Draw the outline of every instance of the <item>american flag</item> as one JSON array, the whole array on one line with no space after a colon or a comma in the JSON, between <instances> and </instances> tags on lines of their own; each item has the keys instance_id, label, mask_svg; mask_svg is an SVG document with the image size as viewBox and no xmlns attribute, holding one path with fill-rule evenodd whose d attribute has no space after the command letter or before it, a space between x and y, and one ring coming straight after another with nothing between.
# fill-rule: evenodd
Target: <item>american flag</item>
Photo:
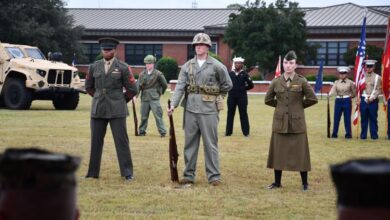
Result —
<instances>
[{"instance_id":1,"label":"american flag","mask_svg":"<svg viewBox=\"0 0 390 220\"><path fill-rule=\"evenodd\" d=\"M275 72L275 78L279 77L281 74L281 56L279 56L278 64L277 64Z\"/></svg>"},{"instance_id":2,"label":"american flag","mask_svg":"<svg viewBox=\"0 0 390 220\"><path fill-rule=\"evenodd\" d=\"M363 91L365 87L365 73L364 64L363 62L365 58L366 40L366 16L364 16L363 23L361 30L361 36L358 48L356 55L354 71L354 79L356 86L356 94L357 99L359 99L361 94ZM353 124L356 125L358 124L358 120L360 111L359 108L358 104L356 104L355 111L353 119Z\"/></svg>"}]
</instances>

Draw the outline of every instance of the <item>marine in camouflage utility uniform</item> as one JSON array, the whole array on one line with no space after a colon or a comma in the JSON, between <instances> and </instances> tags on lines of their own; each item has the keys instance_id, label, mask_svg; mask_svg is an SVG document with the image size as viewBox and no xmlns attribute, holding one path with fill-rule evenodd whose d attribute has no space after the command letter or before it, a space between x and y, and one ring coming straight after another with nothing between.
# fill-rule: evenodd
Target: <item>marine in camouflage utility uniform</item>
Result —
<instances>
[{"instance_id":1,"label":"marine in camouflage utility uniform","mask_svg":"<svg viewBox=\"0 0 390 220\"><path fill-rule=\"evenodd\" d=\"M141 72L137 84L138 92L141 93L141 123L139 127L139 135L142 136L146 135L146 131L148 123L149 114L151 110L155 118L156 124L161 137L164 137L166 134L166 128L162 117L163 113L160 102L160 97L165 91L167 87L167 83L165 77L161 72L154 68L155 59L151 54L145 57L144 61L147 66L145 70Z\"/></svg>"},{"instance_id":2,"label":"marine in camouflage utility uniform","mask_svg":"<svg viewBox=\"0 0 390 220\"><path fill-rule=\"evenodd\" d=\"M181 184L194 183L197 159L200 142L200 138L202 137L204 148L206 172L209 183L214 186L219 185L221 178L219 163L217 130L219 121L219 112L223 103L223 98L232 87L232 83L228 74L226 67L221 63L207 54L208 50L211 46L211 41L208 35L201 32L194 37L193 43L197 55L182 66L174 93L172 97L171 107L168 113L172 113L174 107L177 107L183 96L187 96L182 104L185 108L184 126L185 134L185 142L184 151L185 167Z\"/></svg>"}]
</instances>

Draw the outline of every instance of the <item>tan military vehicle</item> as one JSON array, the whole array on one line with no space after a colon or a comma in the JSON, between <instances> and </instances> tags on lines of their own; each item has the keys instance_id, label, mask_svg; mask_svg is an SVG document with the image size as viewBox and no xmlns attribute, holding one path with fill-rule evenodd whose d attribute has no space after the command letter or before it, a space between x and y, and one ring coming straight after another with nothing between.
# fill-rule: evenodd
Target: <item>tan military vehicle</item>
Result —
<instances>
[{"instance_id":1,"label":"tan military vehicle","mask_svg":"<svg viewBox=\"0 0 390 220\"><path fill-rule=\"evenodd\" d=\"M8 109L29 109L33 100L51 100L55 108L59 110L72 110L76 109L79 101L79 92L83 92L84 82L81 82L77 72L77 69L62 62L58 61L47 60L41 51L36 47L24 45L17 45L0 42L0 100Z\"/></svg>"}]
</instances>

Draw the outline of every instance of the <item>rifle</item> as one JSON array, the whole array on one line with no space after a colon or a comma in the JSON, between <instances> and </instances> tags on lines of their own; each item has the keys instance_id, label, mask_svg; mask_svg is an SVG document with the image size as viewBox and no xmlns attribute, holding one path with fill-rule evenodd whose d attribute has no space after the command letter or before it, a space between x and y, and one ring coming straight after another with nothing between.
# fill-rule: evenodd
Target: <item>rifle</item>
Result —
<instances>
[{"instance_id":1,"label":"rifle","mask_svg":"<svg viewBox=\"0 0 390 220\"><path fill-rule=\"evenodd\" d=\"M133 114L135 129L135 136L136 136L140 135L138 133L138 121L136 111L134 99L132 99L132 104Z\"/></svg>"},{"instance_id":2,"label":"rifle","mask_svg":"<svg viewBox=\"0 0 390 220\"><path fill-rule=\"evenodd\" d=\"M169 119L170 127L169 132L170 136L169 141L169 160L170 168L171 180L174 182L179 182L179 180L177 168L178 155L176 139L174 125L172 113L170 116L169 114ZM168 106L169 110L171 106L171 102L169 99L168 101Z\"/></svg>"},{"instance_id":3,"label":"rifle","mask_svg":"<svg viewBox=\"0 0 390 220\"><path fill-rule=\"evenodd\" d=\"M331 122L330 109L329 98L330 100L329 96L329 92L327 95L327 137L330 138L330 132Z\"/></svg>"}]
</instances>

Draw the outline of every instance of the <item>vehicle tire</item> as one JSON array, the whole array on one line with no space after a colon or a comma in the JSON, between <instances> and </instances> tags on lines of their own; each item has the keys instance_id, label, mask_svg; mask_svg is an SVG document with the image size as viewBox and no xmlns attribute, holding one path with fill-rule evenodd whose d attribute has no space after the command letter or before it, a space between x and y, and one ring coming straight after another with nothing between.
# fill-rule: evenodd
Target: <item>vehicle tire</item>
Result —
<instances>
[{"instance_id":1,"label":"vehicle tire","mask_svg":"<svg viewBox=\"0 0 390 220\"><path fill-rule=\"evenodd\" d=\"M5 105L7 109L22 110L29 109L31 105L32 101L32 91L26 88L25 85L24 81L22 79L14 78L10 78L6 80L4 87L3 99Z\"/></svg>"},{"instance_id":2,"label":"vehicle tire","mask_svg":"<svg viewBox=\"0 0 390 220\"><path fill-rule=\"evenodd\" d=\"M62 93L56 94L55 98L53 100L53 106L58 110L74 110L77 108L79 101L79 92L70 92L68 93Z\"/></svg>"}]
</instances>

